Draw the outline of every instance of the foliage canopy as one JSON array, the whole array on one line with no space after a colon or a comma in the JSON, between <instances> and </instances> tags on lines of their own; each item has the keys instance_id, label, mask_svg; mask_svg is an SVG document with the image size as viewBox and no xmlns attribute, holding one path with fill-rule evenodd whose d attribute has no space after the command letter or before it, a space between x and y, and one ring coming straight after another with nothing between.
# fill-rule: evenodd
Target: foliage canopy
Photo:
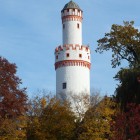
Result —
<instances>
[{"instance_id":1,"label":"foliage canopy","mask_svg":"<svg viewBox=\"0 0 140 140\"><path fill-rule=\"evenodd\" d=\"M127 60L127 63L128 61L130 67L139 67L140 65L140 34L139 30L134 28L134 22L132 21L130 22L126 21L125 23L124 21L124 26L122 25L113 24L111 28L111 29L110 33L106 33L104 37L98 40L98 45L99 47L95 50L100 53L101 53L104 51L112 50L112 67L115 68L115 67L120 65L122 60Z\"/></svg>"}]
</instances>

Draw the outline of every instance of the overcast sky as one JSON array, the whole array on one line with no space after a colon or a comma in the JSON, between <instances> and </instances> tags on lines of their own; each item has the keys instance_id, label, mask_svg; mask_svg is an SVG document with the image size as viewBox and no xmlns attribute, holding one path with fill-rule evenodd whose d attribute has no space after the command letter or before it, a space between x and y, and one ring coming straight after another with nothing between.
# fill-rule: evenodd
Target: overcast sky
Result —
<instances>
[{"instance_id":1,"label":"overcast sky","mask_svg":"<svg viewBox=\"0 0 140 140\"><path fill-rule=\"evenodd\" d=\"M22 87L27 87L27 92L29 96L33 95L38 89L46 89L47 91L51 91L55 94L55 80L54 57L54 51L56 47L62 44L61 14L60 12L66 3L70 1L66 0L0 0L0 56L2 56L9 60L12 63L16 63L17 67L17 75L21 78L23 83ZM83 28L83 44L89 44L91 51L92 60L91 75L91 89L96 89L100 90L102 94L106 94L111 95L114 93L117 82L113 78L117 72L118 68L112 70L110 59L111 61L111 53L107 52L102 55L95 53L95 50L97 46L97 40L103 37L105 32L109 32L112 24L123 24L123 21L128 21L135 20L135 25L138 29L140 25L140 0L74 0L80 7L84 11Z\"/></svg>"}]
</instances>

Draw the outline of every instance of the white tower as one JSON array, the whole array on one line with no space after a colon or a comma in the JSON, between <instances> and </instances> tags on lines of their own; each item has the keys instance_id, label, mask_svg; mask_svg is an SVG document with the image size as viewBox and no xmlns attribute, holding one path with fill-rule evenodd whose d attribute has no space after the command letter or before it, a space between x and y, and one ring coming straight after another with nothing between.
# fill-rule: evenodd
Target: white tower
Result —
<instances>
[{"instance_id":1,"label":"white tower","mask_svg":"<svg viewBox=\"0 0 140 140\"><path fill-rule=\"evenodd\" d=\"M63 41L63 45L56 48L55 51L55 60L56 80L56 94L58 98L61 93L63 93L68 97L70 92L71 93L77 95L81 95L79 94L84 93L90 95L90 50L88 46L83 46L82 43L82 18L83 12L79 7L77 4L72 1L71 1L65 5L61 12L62 22Z\"/></svg>"}]
</instances>

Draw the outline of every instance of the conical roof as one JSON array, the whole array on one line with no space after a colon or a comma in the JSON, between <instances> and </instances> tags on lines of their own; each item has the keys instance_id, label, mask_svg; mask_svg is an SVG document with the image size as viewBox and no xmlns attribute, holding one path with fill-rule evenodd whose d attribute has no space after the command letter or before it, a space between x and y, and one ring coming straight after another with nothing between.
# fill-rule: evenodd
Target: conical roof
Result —
<instances>
[{"instance_id":1,"label":"conical roof","mask_svg":"<svg viewBox=\"0 0 140 140\"><path fill-rule=\"evenodd\" d=\"M71 0L71 1L66 4L62 10L63 11L67 9L77 9L81 10L79 6L77 5L79 4L77 4Z\"/></svg>"}]
</instances>

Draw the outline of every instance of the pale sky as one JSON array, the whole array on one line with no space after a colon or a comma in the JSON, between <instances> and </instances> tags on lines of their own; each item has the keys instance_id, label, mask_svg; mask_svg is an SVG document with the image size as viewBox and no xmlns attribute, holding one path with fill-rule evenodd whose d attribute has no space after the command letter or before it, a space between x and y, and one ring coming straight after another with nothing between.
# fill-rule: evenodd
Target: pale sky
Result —
<instances>
[{"instance_id":1,"label":"pale sky","mask_svg":"<svg viewBox=\"0 0 140 140\"><path fill-rule=\"evenodd\" d=\"M0 56L4 57L12 63L16 63L17 67L17 75L21 78L23 83L22 87L27 87L27 94L30 96L38 90L36 89L45 89L54 93L55 93L55 80L54 57L54 51L56 47L62 44L61 11L64 6L70 0L4 0L0 0ZM83 45L89 44L91 51L92 60L91 75L91 89L95 89L100 90L102 94L112 95L115 90L117 82L113 78L117 72L118 68L112 70L111 63L111 53L107 52L102 55L95 53L95 50L97 46L97 40L103 37L106 32L109 32L112 24L123 24L123 21L128 21L135 20L135 27L140 27L140 0L74 0L80 7L84 11L83 24Z\"/></svg>"}]
</instances>

